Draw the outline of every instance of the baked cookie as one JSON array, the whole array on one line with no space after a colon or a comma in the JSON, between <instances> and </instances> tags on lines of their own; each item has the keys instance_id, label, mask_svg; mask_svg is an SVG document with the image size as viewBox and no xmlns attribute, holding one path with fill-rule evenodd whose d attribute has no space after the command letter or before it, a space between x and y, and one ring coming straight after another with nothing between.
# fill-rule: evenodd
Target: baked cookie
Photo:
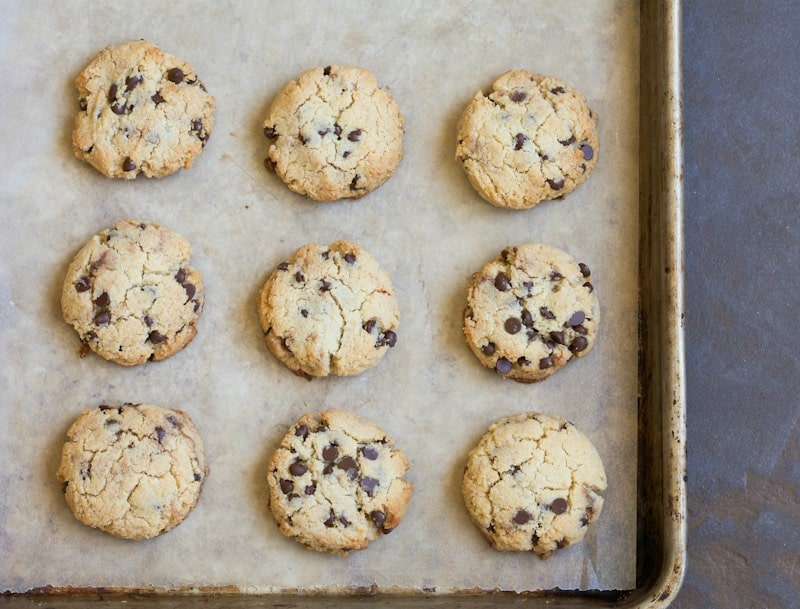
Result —
<instances>
[{"instance_id":1,"label":"baked cookie","mask_svg":"<svg viewBox=\"0 0 800 609\"><path fill-rule=\"evenodd\" d=\"M530 383L545 379L572 359L585 356L594 345L599 323L599 304L590 279L590 270L587 265L577 262L565 252L549 246L531 243L507 248L494 260L473 276L468 291L464 319L464 330L468 344L484 366L492 368L500 375L517 381Z\"/></svg>"},{"instance_id":2,"label":"baked cookie","mask_svg":"<svg viewBox=\"0 0 800 609\"><path fill-rule=\"evenodd\" d=\"M292 426L270 459L268 469L269 505L282 533L302 543L309 549L345 555L351 550L363 549L381 534L389 534L403 519L412 495L412 485L403 478L409 467L408 460L383 430L372 423L350 412L332 409L318 414L306 414Z\"/></svg>"},{"instance_id":3,"label":"baked cookie","mask_svg":"<svg viewBox=\"0 0 800 609\"><path fill-rule=\"evenodd\" d=\"M138 40L115 47L108 47L97 55L75 80L79 96L79 108L73 133L74 154L110 178L134 179L139 174L149 177L161 177L190 166L203 149L213 129L215 102L188 63L164 52L149 42Z\"/></svg>"},{"instance_id":4,"label":"baked cookie","mask_svg":"<svg viewBox=\"0 0 800 609\"><path fill-rule=\"evenodd\" d=\"M530 208L542 201L563 197L586 181L597 162L599 147L596 112L589 108L583 95L559 79L530 73L524 70L513 70L502 75L494 82L492 92L487 96L478 91L458 122L458 140L456 156L474 188L484 199L497 206L518 209Z\"/></svg>"},{"instance_id":5,"label":"baked cookie","mask_svg":"<svg viewBox=\"0 0 800 609\"><path fill-rule=\"evenodd\" d=\"M118 407L105 405L84 411L69 429L57 476L64 484L64 498L77 519L83 523L122 538L134 540L148 539L170 530L182 522L196 505L205 478L209 472L199 431L185 412L146 405L126 404Z\"/></svg>"},{"instance_id":6,"label":"baked cookie","mask_svg":"<svg viewBox=\"0 0 800 609\"><path fill-rule=\"evenodd\" d=\"M375 77L365 68L334 66L308 70L286 85L277 95L264 122L264 134L271 140L265 165L276 172L292 191L319 201L332 201L344 198L360 198L383 184L392 174L402 159L404 127L403 118L395 101L384 89L378 88Z\"/></svg>"},{"instance_id":7,"label":"baked cookie","mask_svg":"<svg viewBox=\"0 0 800 609\"><path fill-rule=\"evenodd\" d=\"M259 298L259 315L267 346L276 357L297 374L308 378L332 375L345 376L356 375L378 363L389 349L396 345L399 310L390 278L371 255L356 244L345 241L338 241L328 246L310 244L299 248L288 261L282 262L266 281Z\"/></svg>"},{"instance_id":8,"label":"baked cookie","mask_svg":"<svg viewBox=\"0 0 800 609\"><path fill-rule=\"evenodd\" d=\"M472 520L494 548L503 551L533 551L542 558L548 558L553 550L575 544L584 538L588 525L598 519L604 503L600 493L607 488L606 476L601 459L591 442L570 423L559 417L533 413L526 413L501 419L493 424L469 454L462 484L462 493Z\"/></svg>"},{"instance_id":9,"label":"baked cookie","mask_svg":"<svg viewBox=\"0 0 800 609\"><path fill-rule=\"evenodd\" d=\"M131 220L124 220L90 239L77 254L69 266L62 291L61 305L64 319L76 329L84 345L108 360L124 365L135 365L151 360L161 360L171 356L189 344L196 334L198 320L203 310L204 290L200 273L188 265L192 248L184 238L162 225Z\"/></svg>"}]
</instances>

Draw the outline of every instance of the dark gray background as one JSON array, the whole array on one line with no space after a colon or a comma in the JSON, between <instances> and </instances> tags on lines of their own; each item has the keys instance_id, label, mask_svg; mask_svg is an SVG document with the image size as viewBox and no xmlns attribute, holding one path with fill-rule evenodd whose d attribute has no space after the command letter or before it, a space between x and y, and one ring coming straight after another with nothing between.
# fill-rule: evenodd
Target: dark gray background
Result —
<instances>
[{"instance_id":1,"label":"dark gray background","mask_svg":"<svg viewBox=\"0 0 800 609\"><path fill-rule=\"evenodd\" d=\"M800 336L797 319L800 257L800 23L800 2L772 0L734 1L683 1L684 133L685 137L686 303L689 493L689 548L687 576L673 608L800 607L800 358L796 345Z\"/></svg>"}]
</instances>

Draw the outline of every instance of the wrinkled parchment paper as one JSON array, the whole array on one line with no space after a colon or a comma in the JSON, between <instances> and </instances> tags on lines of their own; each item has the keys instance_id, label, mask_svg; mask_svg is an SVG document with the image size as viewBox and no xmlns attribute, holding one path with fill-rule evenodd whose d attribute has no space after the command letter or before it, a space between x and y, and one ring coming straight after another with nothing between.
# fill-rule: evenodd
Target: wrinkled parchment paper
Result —
<instances>
[{"instance_id":1,"label":"wrinkled parchment paper","mask_svg":"<svg viewBox=\"0 0 800 609\"><path fill-rule=\"evenodd\" d=\"M0 381L0 590L23 591L42 586L234 586L252 592L376 585L379 589L624 589L634 586L636 473L638 166L638 8L629 2L326 2L92 3L35 1L4 2L0 8L0 167L2 186L0 213L0 335L5 352ZM310 552L280 534L266 507L265 467L270 452L297 416L333 406L349 408L381 424L410 457L415 494L405 522L389 536L346 558ZM55 473L68 426L86 406L132 401L186 409L203 434L211 470L197 508L182 525L160 538L135 544L80 525L65 505ZM186 236L195 247L192 262L204 275L208 297L196 340L186 350L164 362L126 369L91 354L81 360L77 335L60 317L60 290L68 262L90 236L124 218L158 221ZM466 455L493 420L529 409L568 417L597 445L610 479L604 511L582 544L557 552L546 562L531 554L501 554L491 549L471 523L461 500L460 483ZM217 101L216 128L203 154L191 169L160 180L112 181L74 158L69 141L78 103L72 80L101 48L143 37L191 63ZM601 148L598 168L584 186L564 199L521 212L490 207L472 189L454 159L456 120L474 93L512 67L559 76L584 92L601 118ZM268 273L303 243L355 240L373 254L393 278L403 315L397 345L377 367L357 377L307 381L292 375L264 347L256 313L256 296ZM294 194L262 166L267 146L260 126L272 99L284 83L307 68L334 63L368 67L396 99L406 119L405 158L388 183L361 200L320 204ZM601 334L593 352L544 382L528 386L505 381L481 367L464 342L461 318L469 276L506 246L535 240L563 248L591 267L603 314Z\"/></svg>"}]
</instances>

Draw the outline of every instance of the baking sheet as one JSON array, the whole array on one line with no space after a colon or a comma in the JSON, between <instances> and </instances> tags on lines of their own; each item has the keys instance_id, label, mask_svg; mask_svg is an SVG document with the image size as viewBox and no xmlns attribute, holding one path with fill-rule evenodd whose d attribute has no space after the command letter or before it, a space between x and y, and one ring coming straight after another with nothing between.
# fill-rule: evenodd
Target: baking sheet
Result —
<instances>
[{"instance_id":1,"label":"baking sheet","mask_svg":"<svg viewBox=\"0 0 800 609\"><path fill-rule=\"evenodd\" d=\"M147 1L135 5L28 2L5 3L0 10L2 182L0 265L0 335L6 348L0 416L0 589L18 592L42 586L111 587L233 586L252 592L370 586L383 590L434 589L627 589L635 586L638 201L638 6L625 2L527 2L508 6L487 2L336 2L167 4ZM346 558L309 552L280 534L266 509L265 461L289 424L303 413L333 406L349 408L382 424L410 458L415 495L405 521L393 534ZM198 507L180 527L153 541L130 543L80 525L65 505L55 473L67 427L85 406L130 401L187 409L203 435L211 468ZM80 360L77 334L60 319L59 296L67 263L89 236L125 217L162 222L188 238L194 246L193 265L203 272L208 299L195 343L168 361L127 369L90 355ZM459 494L465 456L493 420L526 409L565 415L593 440L605 462L610 484L602 516L583 542L541 561L533 555L495 553L471 524ZM101 47L143 37L191 63L217 101L216 128L203 154L191 169L160 180L110 181L72 156L70 138L77 98L71 81ZM511 67L557 75L582 90L600 115L601 158L589 182L565 199L520 212L497 209L480 200L453 159L456 120L473 94ZM398 344L377 367L356 378L306 381L290 374L264 348L256 314L256 295L271 269L304 243L340 240L355 240L373 254L393 278L402 313ZM267 146L260 125L279 87L305 69L332 63L367 66L393 94L406 119L405 159L387 184L360 200L320 205L293 194L262 165ZM592 353L543 383L527 386L501 380L480 366L464 342L460 323L468 277L507 245L538 240L564 249L591 266L603 313L601 336Z\"/></svg>"}]
</instances>

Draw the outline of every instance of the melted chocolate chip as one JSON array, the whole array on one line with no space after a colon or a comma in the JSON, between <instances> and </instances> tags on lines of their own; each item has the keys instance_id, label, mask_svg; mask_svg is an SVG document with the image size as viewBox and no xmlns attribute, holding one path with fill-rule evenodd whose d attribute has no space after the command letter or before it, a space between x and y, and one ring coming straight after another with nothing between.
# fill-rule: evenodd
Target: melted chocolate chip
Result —
<instances>
[{"instance_id":1,"label":"melted chocolate chip","mask_svg":"<svg viewBox=\"0 0 800 609\"><path fill-rule=\"evenodd\" d=\"M110 298L107 292L103 292L94 300L94 304L100 307L105 307L109 306L110 302Z\"/></svg>"},{"instance_id":2,"label":"melted chocolate chip","mask_svg":"<svg viewBox=\"0 0 800 609\"><path fill-rule=\"evenodd\" d=\"M111 103L115 101L117 95L118 89L118 85L115 83L111 85L109 89L107 98L109 103Z\"/></svg>"},{"instance_id":3,"label":"melted chocolate chip","mask_svg":"<svg viewBox=\"0 0 800 609\"><path fill-rule=\"evenodd\" d=\"M528 339L529 342L533 341L536 336L537 336L538 332L538 330L534 328L533 328L526 330L526 335Z\"/></svg>"},{"instance_id":4,"label":"melted chocolate chip","mask_svg":"<svg viewBox=\"0 0 800 609\"><path fill-rule=\"evenodd\" d=\"M187 295L187 302L193 298L196 292L196 288L194 284L188 283L183 283L182 285Z\"/></svg>"},{"instance_id":5,"label":"melted chocolate chip","mask_svg":"<svg viewBox=\"0 0 800 609\"><path fill-rule=\"evenodd\" d=\"M329 291L332 286L331 282L328 281L324 279L322 280L321 281L320 288L319 288L321 292Z\"/></svg>"},{"instance_id":6,"label":"melted chocolate chip","mask_svg":"<svg viewBox=\"0 0 800 609\"><path fill-rule=\"evenodd\" d=\"M185 75L183 71L179 68L175 67L168 71L167 76L168 80L176 84L180 84L184 79Z\"/></svg>"},{"instance_id":7,"label":"melted chocolate chip","mask_svg":"<svg viewBox=\"0 0 800 609\"><path fill-rule=\"evenodd\" d=\"M528 511L524 510L518 510L513 517L513 522L520 525L525 524L531 520L532 516Z\"/></svg>"},{"instance_id":8,"label":"melted chocolate chip","mask_svg":"<svg viewBox=\"0 0 800 609\"><path fill-rule=\"evenodd\" d=\"M373 461L377 459L379 455L378 451L375 447L371 446L364 446L361 451L365 458Z\"/></svg>"},{"instance_id":9,"label":"melted chocolate chip","mask_svg":"<svg viewBox=\"0 0 800 609\"><path fill-rule=\"evenodd\" d=\"M308 496L313 495L315 494L316 490L316 483L314 482L305 487L304 492L304 494Z\"/></svg>"},{"instance_id":10,"label":"melted chocolate chip","mask_svg":"<svg viewBox=\"0 0 800 609\"><path fill-rule=\"evenodd\" d=\"M522 326L522 322L517 318L511 318L507 319L504 324L504 327L507 332L512 335L517 333L521 330Z\"/></svg>"},{"instance_id":11,"label":"melted chocolate chip","mask_svg":"<svg viewBox=\"0 0 800 609\"><path fill-rule=\"evenodd\" d=\"M360 177L360 174L356 174L350 184L350 190L354 190L353 191L357 190L357 183Z\"/></svg>"},{"instance_id":12,"label":"melted chocolate chip","mask_svg":"<svg viewBox=\"0 0 800 609\"><path fill-rule=\"evenodd\" d=\"M384 340L386 345L390 347L394 347L397 341L397 334L391 330L387 330L383 335Z\"/></svg>"},{"instance_id":13,"label":"melted chocolate chip","mask_svg":"<svg viewBox=\"0 0 800 609\"><path fill-rule=\"evenodd\" d=\"M361 488L366 492L369 497L373 497L375 489L379 486L379 482L377 479L369 477L364 477L360 483Z\"/></svg>"},{"instance_id":14,"label":"melted chocolate chip","mask_svg":"<svg viewBox=\"0 0 800 609\"><path fill-rule=\"evenodd\" d=\"M163 428L159 427L155 427L155 431L156 437L158 442L161 443L166 434L165 430Z\"/></svg>"},{"instance_id":15,"label":"melted chocolate chip","mask_svg":"<svg viewBox=\"0 0 800 609\"><path fill-rule=\"evenodd\" d=\"M528 139L524 134L518 133L514 139L515 142L514 146L514 150L521 150Z\"/></svg>"},{"instance_id":16,"label":"melted chocolate chip","mask_svg":"<svg viewBox=\"0 0 800 609\"><path fill-rule=\"evenodd\" d=\"M113 103L111 107L112 112L118 115L123 115L128 114L132 110L132 106L129 107L123 104Z\"/></svg>"},{"instance_id":17,"label":"melted chocolate chip","mask_svg":"<svg viewBox=\"0 0 800 609\"><path fill-rule=\"evenodd\" d=\"M587 144L583 144L580 148L583 155L584 160L587 161L591 160L593 158L594 154L592 147Z\"/></svg>"},{"instance_id":18,"label":"melted chocolate chip","mask_svg":"<svg viewBox=\"0 0 800 609\"><path fill-rule=\"evenodd\" d=\"M521 318L523 325L529 328L533 327L533 323L534 323L532 314L527 309L523 309L521 313Z\"/></svg>"},{"instance_id":19,"label":"melted chocolate chip","mask_svg":"<svg viewBox=\"0 0 800 609\"><path fill-rule=\"evenodd\" d=\"M562 549L568 545L568 543L565 539L561 539L556 542L557 548Z\"/></svg>"},{"instance_id":20,"label":"melted chocolate chip","mask_svg":"<svg viewBox=\"0 0 800 609\"><path fill-rule=\"evenodd\" d=\"M500 357L497 361L495 365L495 369L502 374L506 374L510 371L512 367L512 363L504 357Z\"/></svg>"},{"instance_id":21,"label":"melted chocolate chip","mask_svg":"<svg viewBox=\"0 0 800 609\"><path fill-rule=\"evenodd\" d=\"M338 468L343 470L347 472L351 480L355 480L358 476L358 465L354 458L350 456L346 456L341 459L337 465Z\"/></svg>"},{"instance_id":22,"label":"melted chocolate chip","mask_svg":"<svg viewBox=\"0 0 800 609\"><path fill-rule=\"evenodd\" d=\"M102 326L110 324L110 316L109 312L105 311L99 311L94 317L94 321L95 325Z\"/></svg>"},{"instance_id":23,"label":"melted chocolate chip","mask_svg":"<svg viewBox=\"0 0 800 609\"><path fill-rule=\"evenodd\" d=\"M375 526L380 529L386 520L386 516L384 512L376 510L370 512L369 516Z\"/></svg>"},{"instance_id":24,"label":"melted chocolate chip","mask_svg":"<svg viewBox=\"0 0 800 609\"><path fill-rule=\"evenodd\" d=\"M136 74L136 75L128 77L125 82L126 88L126 92L130 92L137 86L143 82L143 78L140 74Z\"/></svg>"},{"instance_id":25,"label":"melted chocolate chip","mask_svg":"<svg viewBox=\"0 0 800 609\"><path fill-rule=\"evenodd\" d=\"M349 141L356 142L360 141L361 137L362 137L362 133L361 129L356 129L352 131L346 136Z\"/></svg>"},{"instance_id":26,"label":"melted chocolate chip","mask_svg":"<svg viewBox=\"0 0 800 609\"><path fill-rule=\"evenodd\" d=\"M539 369L544 370L553 367L554 364L552 355L548 355L547 357L540 359L539 364Z\"/></svg>"},{"instance_id":27,"label":"melted chocolate chip","mask_svg":"<svg viewBox=\"0 0 800 609\"><path fill-rule=\"evenodd\" d=\"M480 348L482 352L485 356L490 356L494 354L496 350L496 347L494 343L490 342Z\"/></svg>"},{"instance_id":28,"label":"melted chocolate chip","mask_svg":"<svg viewBox=\"0 0 800 609\"><path fill-rule=\"evenodd\" d=\"M549 180L545 180L552 190L559 190L563 188L565 183L563 179L559 180L554 180L548 179Z\"/></svg>"},{"instance_id":29,"label":"melted chocolate chip","mask_svg":"<svg viewBox=\"0 0 800 609\"><path fill-rule=\"evenodd\" d=\"M510 98L513 102L519 103L523 101L528 97L525 91L520 90L516 90L511 93Z\"/></svg>"},{"instance_id":30,"label":"melted chocolate chip","mask_svg":"<svg viewBox=\"0 0 800 609\"><path fill-rule=\"evenodd\" d=\"M565 344L565 336L563 332L558 331L554 331L549 333L550 337L555 343L563 345Z\"/></svg>"},{"instance_id":31,"label":"melted chocolate chip","mask_svg":"<svg viewBox=\"0 0 800 609\"><path fill-rule=\"evenodd\" d=\"M569 344L569 350L573 353L578 353L583 351L587 348L588 344L588 340L583 336L578 336Z\"/></svg>"},{"instance_id":32,"label":"melted chocolate chip","mask_svg":"<svg viewBox=\"0 0 800 609\"><path fill-rule=\"evenodd\" d=\"M154 330L149 333L148 337L151 343L158 344L165 341L166 337L158 331Z\"/></svg>"},{"instance_id":33,"label":"melted chocolate chip","mask_svg":"<svg viewBox=\"0 0 800 609\"><path fill-rule=\"evenodd\" d=\"M530 360L529 360L523 356L522 356L517 359L517 364L520 366L527 366L531 364Z\"/></svg>"},{"instance_id":34,"label":"melted chocolate chip","mask_svg":"<svg viewBox=\"0 0 800 609\"><path fill-rule=\"evenodd\" d=\"M292 480L281 479L279 483L282 492L287 495L294 491L294 484Z\"/></svg>"},{"instance_id":35,"label":"melted chocolate chip","mask_svg":"<svg viewBox=\"0 0 800 609\"><path fill-rule=\"evenodd\" d=\"M301 476L306 473L308 469L306 465L299 461L295 461L289 466L288 470L290 474L297 477Z\"/></svg>"},{"instance_id":36,"label":"melted chocolate chip","mask_svg":"<svg viewBox=\"0 0 800 609\"><path fill-rule=\"evenodd\" d=\"M495 287L500 291L507 291L510 289L511 285L509 277L503 272L499 272L496 276L494 282Z\"/></svg>"},{"instance_id":37,"label":"melted chocolate chip","mask_svg":"<svg viewBox=\"0 0 800 609\"><path fill-rule=\"evenodd\" d=\"M334 511L330 509L328 520L324 521L324 525L329 528L332 528L335 524L336 517Z\"/></svg>"},{"instance_id":38,"label":"melted chocolate chip","mask_svg":"<svg viewBox=\"0 0 800 609\"><path fill-rule=\"evenodd\" d=\"M165 101L163 97L161 96L160 91L158 91L153 95L151 96L151 100L153 101L155 105L157 105L164 102Z\"/></svg>"},{"instance_id":39,"label":"melted chocolate chip","mask_svg":"<svg viewBox=\"0 0 800 609\"><path fill-rule=\"evenodd\" d=\"M576 141L574 134L570 134L572 135L566 140L559 140L559 143L564 146L568 146L572 144Z\"/></svg>"},{"instance_id":40,"label":"melted chocolate chip","mask_svg":"<svg viewBox=\"0 0 800 609\"><path fill-rule=\"evenodd\" d=\"M585 264L581 262L580 264L579 262L579 268L581 273L584 278L588 278L591 274L589 267Z\"/></svg>"},{"instance_id":41,"label":"melted chocolate chip","mask_svg":"<svg viewBox=\"0 0 800 609\"><path fill-rule=\"evenodd\" d=\"M146 315L143 317L143 321L147 327L152 327L154 321L150 316Z\"/></svg>"},{"instance_id":42,"label":"melted chocolate chip","mask_svg":"<svg viewBox=\"0 0 800 609\"><path fill-rule=\"evenodd\" d=\"M555 316L550 310L543 306L544 307L540 307L540 313L542 317L547 319L554 320Z\"/></svg>"},{"instance_id":43,"label":"melted chocolate chip","mask_svg":"<svg viewBox=\"0 0 800 609\"><path fill-rule=\"evenodd\" d=\"M85 277L80 277L75 284L75 288L77 292L82 293L91 290L91 283L89 279Z\"/></svg>"},{"instance_id":44,"label":"melted chocolate chip","mask_svg":"<svg viewBox=\"0 0 800 609\"><path fill-rule=\"evenodd\" d=\"M585 319L585 313L582 311L577 311L570 317L566 323L567 327L575 327L581 324Z\"/></svg>"},{"instance_id":45,"label":"melted chocolate chip","mask_svg":"<svg viewBox=\"0 0 800 609\"><path fill-rule=\"evenodd\" d=\"M563 513L567 510L568 506L568 502L563 498L557 498L550 504L549 509L554 513L558 515Z\"/></svg>"},{"instance_id":46,"label":"melted chocolate chip","mask_svg":"<svg viewBox=\"0 0 800 609\"><path fill-rule=\"evenodd\" d=\"M363 328L366 332L371 333L375 327L377 323L378 322L374 319L369 319L363 326Z\"/></svg>"},{"instance_id":47,"label":"melted chocolate chip","mask_svg":"<svg viewBox=\"0 0 800 609\"><path fill-rule=\"evenodd\" d=\"M588 332L587 328L581 324L574 326L573 329L575 332L579 334L586 335Z\"/></svg>"},{"instance_id":48,"label":"melted chocolate chip","mask_svg":"<svg viewBox=\"0 0 800 609\"><path fill-rule=\"evenodd\" d=\"M354 264L356 261L356 256L349 252L344 254L344 259L348 264Z\"/></svg>"},{"instance_id":49,"label":"melted chocolate chip","mask_svg":"<svg viewBox=\"0 0 800 609\"><path fill-rule=\"evenodd\" d=\"M326 461L333 462L338 458L339 454L338 448L335 444L331 444L324 448L322 453L323 457Z\"/></svg>"},{"instance_id":50,"label":"melted chocolate chip","mask_svg":"<svg viewBox=\"0 0 800 609\"><path fill-rule=\"evenodd\" d=\"M590 282L586 282L581 286L588 289L590 293L593 292L593 286Z\"/></svg>"},{"instance_id":51,"label":"melted chocolate chip","mask_svg":"<svg viewBox=\"0 0 800 609\"><path fill-rule=\"evenodd\" d=\"M126 157L122 164L122 167L123 171L127 172L135 170L137 166L136 165L129 157Z\"/></svg>"},{"instance_id":52,"label":"melted chocolate chip","mask_svg":"<svg viewBox=\"0 0 800 609\"><path fill-rule=\"evenodd\" d=\"M308 437L309 431L308 427L304 424L300 424L295 430L295 436L301 437L301 438L305 439Z\"/></svg>"},{"instance_id":53,"label":"melted chocolate chip","mask_svg":"<svg viewBox=\"0 0 800 609\"><path fill-rule=\"evenodd\" d=\"M339 522L345 526L345 527L350 526L351 522L347 520L347 518L343 515L338 518Z\"/></svg>"}]
</instances>

